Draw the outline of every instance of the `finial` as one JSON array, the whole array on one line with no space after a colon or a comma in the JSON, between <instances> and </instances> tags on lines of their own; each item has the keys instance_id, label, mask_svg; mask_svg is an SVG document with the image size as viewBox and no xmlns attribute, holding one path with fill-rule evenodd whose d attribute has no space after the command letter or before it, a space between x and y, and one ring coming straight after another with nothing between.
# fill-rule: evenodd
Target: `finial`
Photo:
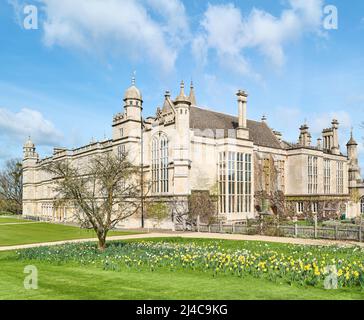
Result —
<instances>
[{"instance_id":1,"label":"finial","mask_svg":"<svg viewBox=\"0 0 364 320\"><path fill-rule=\"evenodd\" d=\"M135 86L136 82L136 71L133 72L132 81L132 85Z\"/></svg>"},{"instance_id":2,"label":"finial","mask_svg":"<svg viewBox=\"0 0 364 320\"><path fill-rule=\"evenodd\" d=\"M180 87L181 89L181 90L180 96L182 96L180 97L185 96L184 91L184 86L185 88L184 82L182 79Z\"/></svg>"},{"instance_id":3,"label":"finial","mask_svg":"<svg viewBox=\"0 0 364 320\"><path fill-rule=\"evenodd\" d=\"M351 130L351 138L353 138L353 131L354 129L352 125Z\"/></svg>"},{"instance_id":4,"label":"finial","mask_svg":"<svg viewBox=\"0 0 364 320\"><path fill-rule=\"evenodd\" d=\"M267 118L265 114L263 114L261 121L264 122L268 121L267 120Z\"/></svg>"},{"instance_id":5,"label":"finial","mask_svg":"<svg viewBox=\"0 0 364 320\"><path fill-rule=\"evenodd\" d=\"M197 105L197 102L194 90L194 85L192 80L191 79L190 92L189 99L191 103L191 105L197 106L195 105Z\"/></svg>"}]
</instances>

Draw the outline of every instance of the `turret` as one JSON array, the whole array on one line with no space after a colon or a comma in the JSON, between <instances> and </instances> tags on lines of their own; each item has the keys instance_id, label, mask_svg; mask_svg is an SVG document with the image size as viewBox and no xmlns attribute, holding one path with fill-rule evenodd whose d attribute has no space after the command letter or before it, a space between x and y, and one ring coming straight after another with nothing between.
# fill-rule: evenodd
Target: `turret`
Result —
<instances>
[{"instance_id":1,"label":"turret","mask_svg":"<svg viewBox=\"0 0 364 320\"><path fill-rule=\"evenodd\" d=\"M23 168L23 215L27 216L27 215L31 216L37 213L31 205L29 205L29 201L35 198L36 194L35 193L35 186L34 188L35 178L36 166L39 159L35 146L30 137L26 142L23 147L23 164L22 162Z\"/></svg>"},{"instance_id":2,"label":"turret","mask_svg":"<svg viewBox=\"0 0 364 320\"><path fill-rule=\"evenodd\" d=\"M29 137L23 147L23 160L33 160L37 161L38 159L38 153L37 155L35 146L30 137Z\"/></svg>"},{"instance_id":3,"label":"turret","mask_svg":"<svg viewBox=\"0 0 364 320\"><path fill-rule=\"evenodd\" d=\"M189 185L190 159L190 111L191 101L185 94L184 82L182 80L180 88L180 93L174 102L176 114L175 122L177 134L170 138L174 139L172 143L174 145L173 158L175 168L174 175L175 175L174 190L174 194L187 194L190 192Z\"/></svg>"},{"instance_id":4,"label":"turret","mask_svg":"<svg viewBox=\"0 0 364 320\"><path fill-rule=\"evenodd\" d=\"M142 95L139 89L136 87L135 82L135 77L133 77L132 82L132 86L127 89L124 96L124 108L125 110L126 118L132 120L139 121L141 120L142 108L143 104Z\"/></svg>"},{"instance_id":5,"label":"turret","mask_svg":"<svg viewBox=\"0 0 364 320\"><path fill-rule=\"evenodd\" d=\"M142 124L142 119L143 101L141 92L136 86L135 76L132 79L132 84L125 92L123 100L124 102L124 112L115 115L113 121L113 137L112 135L114 150L115 154L120 154L121 150L125 150L128 154L131 162L138 163L141 161L141 146Z\"/></svg>"},{"instance_id":6,"label":"turret","mask_svg":"<svg viewBox=\"0 0 364 320\"><path fill-rule=\"evenodd\" d=\"M361 180L360 167L359 168L358 153L358 145L353 136L353 131L351 131L351 137L347 144L347 149L349 164L349 181L352 183Z\"/></svg>"},{"instance_id":7,"label":"turret","mask_svg":"<svg viewBox=\"0 0 364 320\"><path fill-rule=\"evenodd\" d=\"M189 130L190 110L191 103L189 98L185 95L185 93L184 89L185 89L184 83L182 80L180 87L180 93L177 97L174 102L176 111L176 124L179 132L182 133L181 130Z\"/></svg>"}]
</instances>

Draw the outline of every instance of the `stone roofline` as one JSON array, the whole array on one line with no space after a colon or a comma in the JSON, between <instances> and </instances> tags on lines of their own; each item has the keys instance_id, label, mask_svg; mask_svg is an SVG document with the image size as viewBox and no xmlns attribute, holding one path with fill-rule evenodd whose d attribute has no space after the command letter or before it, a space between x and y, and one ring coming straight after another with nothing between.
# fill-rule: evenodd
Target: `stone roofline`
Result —
<instances>
[{"instance_id":1,"label":"stone roofline","mask_svg":"<svg viewBox=\"0 0 364 320\"><path fill-rule=\"evenodd\" d=\"M288 150L286 151L292 150L305 149L310 150L323 152L325 154L337 156L346 157L347 159L347 155L340 153L339 155L331 153L330 151L326 150L323 149L316 146L304 146L297 143L290 143L285 141L283 142L291 146L284 149Z\"/></svg>"},{"instance_id":2,"label":"stone roofline","mask_svg":"<svg viewBox=\"0 0 364 320\"><path fill-rule=\"evenodd\" d=\"M69 157L76 156L82 154L86 152L91 152L97 150L103 150L113 145L113 140L106 140L106 141L99 142L101 141L91 143L87 145L78 148L72 149L58 148L54 148L54 152L53 156L47 157L38 161L37 164L41 164L40 165L48 163L55 159L63 157Z\"/></svg>"}]
</instances>

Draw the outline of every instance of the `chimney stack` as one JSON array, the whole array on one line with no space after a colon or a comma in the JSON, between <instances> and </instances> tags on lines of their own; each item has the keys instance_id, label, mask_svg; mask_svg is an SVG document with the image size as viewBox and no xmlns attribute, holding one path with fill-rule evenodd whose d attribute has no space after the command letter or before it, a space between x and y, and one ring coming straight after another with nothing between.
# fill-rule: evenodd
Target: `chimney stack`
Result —
<instances>
[{"instance_id":1,"label":"chimney stack","mask_svg":"<svg viewBox=\"0 0 364 320\"><path fill-rule=\"evenodd\" d=\"M246 128L247 126L247 121L246 116L247 118L247 101L248 95L245 91L241 90L239 90L237 94L238 100L239 119L239 128Z\"/></svg>"},{"instance_id":2,"label":"chimney stack","mask_svg":"<svg viewBox=\"0 0 364 320\"><path fill-rule=\"evenodd\" d=\"M238 132L237 137L241 139L249 139L249 133L247 127L247 108L248 94L246 91L240 90L236 94L238 98L238 127Z\"/></svg>"},{"instance_id":3,"label":"chimney stack","mask_svg":"<svg viewBox=\"0 0 364 320\"><path fill-rule=\"evenodd\" d=\"M333 139L333 143L332 147L331 152L336 155L340 155L339 139L338 136L339 123L335 118L332 122Z\"/></svg>"},{"instance_id":4,"label":"chimney stack","mask_svg":"<svg viewBox=\"0 0 364 320\"><path fill-rule=\"evenodd\" d=\"M307 147L311 145L311 135L309 131L309 128L307 124L305 124L300 127L300 132L299 143L302 147L303 146Z\"/></svg>"}]
</instances>

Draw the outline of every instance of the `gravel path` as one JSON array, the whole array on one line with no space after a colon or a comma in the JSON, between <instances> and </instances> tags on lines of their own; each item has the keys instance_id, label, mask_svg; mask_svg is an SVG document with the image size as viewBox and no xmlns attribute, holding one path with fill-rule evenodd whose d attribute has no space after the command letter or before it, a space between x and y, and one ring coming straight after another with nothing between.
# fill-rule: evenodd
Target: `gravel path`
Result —
<instances>
[{"instance_id":1,"label":"gravel path","mask_svg":"<svg viewBox=\"0 0 364 320\"><path fill-rule=\"evenodd\" d=\"M327 246L331 245L348 246L359 246L364 247L364 243L351 242L335 241L325 240L305 239L291 238L273 237L254 235L253 236L245 235L216 234L212 233L193 233L189 232L185 233L173 233L152 233L109 237L108 241L155 238L168 238L175 237L190 238L213 239L238 240L249 241L259 241L291 244L312 245ZM83 239L52 242L31 244L0 247L0 251L7 251L46 246L53 246L71 243L94 242L98 240L95 238L93 239Z\"/></svg>"}]
</instances>

